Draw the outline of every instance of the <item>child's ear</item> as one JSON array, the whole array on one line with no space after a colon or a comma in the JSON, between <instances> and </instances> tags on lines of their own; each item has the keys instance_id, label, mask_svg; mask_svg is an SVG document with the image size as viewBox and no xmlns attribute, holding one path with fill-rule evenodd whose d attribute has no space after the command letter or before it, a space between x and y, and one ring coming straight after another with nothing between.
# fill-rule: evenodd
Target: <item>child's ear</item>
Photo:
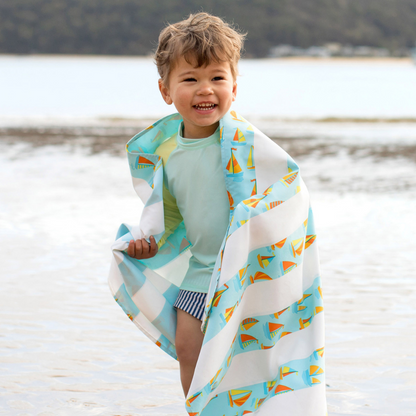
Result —
<instances>
[{"instance_id":1,"label":"child's ear","mask_svg":"<svg viewBox=\"0 0 416 416\"><path fill-rule=\"evenodd\" d=\"M171 105L173 102L170 96L169 91L169 90L165 85L161 79L158 80L159 89L164 100L168 105Z\"/></svg>"},{"instance_id":2,"label":"child's ear","mask_svg":"<svg viewBox=\"0 0 416 416\"><path fill-rule=\"evenodd\" d=\"M234 82L232 92L232 101L235 101L237 93L237 84L238 83Z\"/></svg>"}]
</instances>

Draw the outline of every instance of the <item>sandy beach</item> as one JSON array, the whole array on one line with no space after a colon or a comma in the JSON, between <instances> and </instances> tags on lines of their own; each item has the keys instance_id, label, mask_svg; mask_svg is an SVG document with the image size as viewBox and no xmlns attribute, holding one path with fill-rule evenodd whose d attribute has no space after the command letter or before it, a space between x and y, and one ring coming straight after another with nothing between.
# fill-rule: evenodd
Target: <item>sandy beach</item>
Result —
<instances>
[{"instance_id":1,"label":"sandy beach","mask_svg":"<svg viewBox=\"0 0 416 416\"><path fill-rule=\"evenodd\" d=\"M120 222L137 223L141 206L133 191L124 154L124 142L143 125L109 127L78 127L2 128L0 139L0 224L2 279L0 307L0 414L21 416L94 415L170 415L185 416L177 363L153 345L134 327L111 297L106 283L112 239ZM327 330L326 352L328 409L330 415L416 415L416 361L414 324L416 315L414 242L416 199L416 126L412 124L346 124L341 128L330 123L312 123L302 126L281 123L269 131L281 146L290 152L300 165L312 196L315 212L322 264Z\"/></svg>"}]
</instances>

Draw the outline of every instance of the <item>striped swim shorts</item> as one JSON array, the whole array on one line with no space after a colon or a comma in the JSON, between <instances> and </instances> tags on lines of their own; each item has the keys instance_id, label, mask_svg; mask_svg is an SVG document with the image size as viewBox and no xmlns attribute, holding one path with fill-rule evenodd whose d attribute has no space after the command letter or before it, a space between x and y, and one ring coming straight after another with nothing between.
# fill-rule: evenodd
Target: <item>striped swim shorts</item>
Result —
<instances>
[{"instance_id":1,"label":"striped swim shorts","mask_svg":"<svg viewBox=\"0 0 416 416\"><path fill-rule=\"evenodd\" d=\"M205 303L207 295L206 293L202 293L189 291L185 290L180 290L179 294L173 306L178 309L180 309L188 313L198 319L202 321L202 319L205 307Z\"/></svg>"}]
</instances>

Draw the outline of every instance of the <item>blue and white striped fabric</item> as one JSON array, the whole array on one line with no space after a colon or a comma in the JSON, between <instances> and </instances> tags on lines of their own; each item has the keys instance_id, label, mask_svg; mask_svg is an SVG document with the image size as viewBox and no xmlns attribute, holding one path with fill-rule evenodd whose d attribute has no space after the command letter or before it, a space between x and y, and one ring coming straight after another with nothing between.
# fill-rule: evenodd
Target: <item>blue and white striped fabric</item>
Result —
<instances>
[{"instance_id":1,"label":"blue and white striped fabric","mask_svg":"<svg viewBox=\"0 0 416 416\"><path fill-rule=\"evenodd\" d=\"M198 319L202 320L204 312L207 294L203 293L195 292L184 290L180 290L178 297L174 304L174 308L180 309L188 313Z\"/></svg>"},{"instance_id":2,"label":"blue and white striped fabric","mask_svg":"<svg viewBox=\"0 0 416 416\"><path fill-rule=\"evenodd\" d=\"M251 414L261 415L322 416L326 414L324 352L324 327L321 283L315 232L308 192L300 176L299 167L280 147L238 114L231 110L220 122L221 150L225 181L230 205L230 222L215 264L202 325L205 336L186 403L186 409L190 416L235 416ZM190 255L183 222L152 259L140 261L131 258L125 253L130 240L154 235L157 242L164 233L162 188L163 184L162 161L154 152L159 145L177 131L181 118L177 113L159 121L134 137L127 145L128 157L135 190L145 204L139 226L121 225L113 249L114 261L110 273L109 284L115 299L134 323L154 342L175 359L176 312L174 306Z\"/></svg>"}]
</instances>

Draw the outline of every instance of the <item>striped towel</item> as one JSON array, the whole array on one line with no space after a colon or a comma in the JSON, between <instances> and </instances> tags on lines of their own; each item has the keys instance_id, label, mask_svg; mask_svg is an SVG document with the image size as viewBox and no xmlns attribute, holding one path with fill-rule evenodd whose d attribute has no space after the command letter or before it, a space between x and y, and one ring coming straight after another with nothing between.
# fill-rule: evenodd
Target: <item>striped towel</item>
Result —
<instances>
[{"instance_id":1,"label":"striped towel","mask_svg":"<svg viewBox=\"0 0 416 416\"><path fill-rule=\"evenodd\" d=\"M220 122L221 149L224 174L230 205L230 223L215 265L202 324L204 341L186 403L186 409L190 416L289 415L298 416L326 416L324 360L324 325L321 283L315 231L308 193L296 163L275 143L234 111L229 111ZM161 143L176 132L181 119L178 113L159 121L131 139L127 145L128 158L135 189L145 205L139 226L121 225L113 249L114 258L109 279L110 288L116 300L133 322L158 346L175 358L176 311L173 307L190 257L189 245L183 223L177 228L154 258L140 261L131 258L125 253L130 239L147 238L153 234L158 242L164 232L162 189L163 185L162 160L154 152Z\"/></svg>"}]
</instances>

